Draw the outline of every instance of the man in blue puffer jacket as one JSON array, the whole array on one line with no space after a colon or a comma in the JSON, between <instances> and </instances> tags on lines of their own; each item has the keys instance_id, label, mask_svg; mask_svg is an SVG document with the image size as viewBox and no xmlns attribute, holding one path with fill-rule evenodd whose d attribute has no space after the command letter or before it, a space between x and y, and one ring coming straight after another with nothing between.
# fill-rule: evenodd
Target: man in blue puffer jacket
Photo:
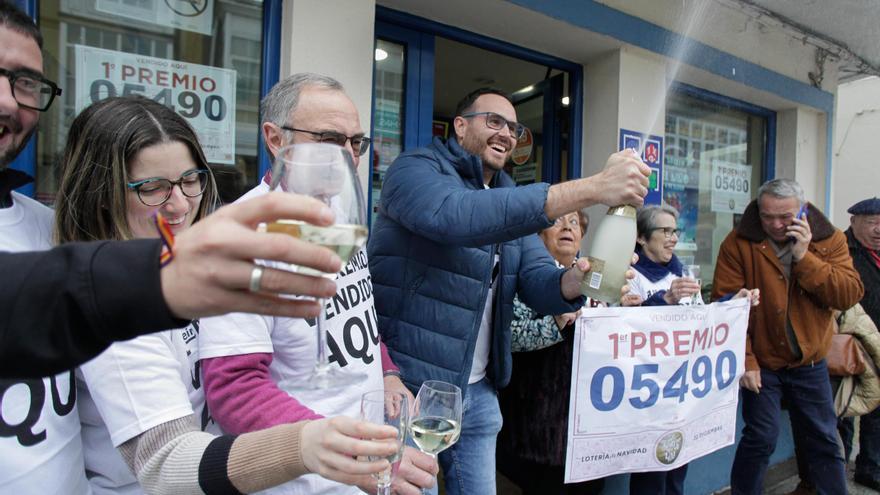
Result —
<instances>
[{"instance_id":1,"label":"man in blue puffer jacket","mask_svg":"<svg viewBox=\"0 0 880 495\"><path fill-rule=\"evenodd\" d=\"M583 302L578 286L588 265L585 259L569 270L558 270L536 233L562 215L597 203L642 205L650 171L631 150L612 154L601 174L556 185L541 183L518 187L502 169L525 128L516 122L515 109L506 95L497 90L484 88L472 92L459 103L453 125L455 136L445 142L437 138L430 146L401 154L390 167L384 181L378 216L372 230L368 248L380 332L405 383L415 393L424 380L441 380L461 386L464 397L461 435L457 444L439 455L449 495L495 493L495 441L502 424L496 391L506 385L511 374L510 329L514 294L541 314L558 314L577 310Z\"/></svg>"}]
</instances>

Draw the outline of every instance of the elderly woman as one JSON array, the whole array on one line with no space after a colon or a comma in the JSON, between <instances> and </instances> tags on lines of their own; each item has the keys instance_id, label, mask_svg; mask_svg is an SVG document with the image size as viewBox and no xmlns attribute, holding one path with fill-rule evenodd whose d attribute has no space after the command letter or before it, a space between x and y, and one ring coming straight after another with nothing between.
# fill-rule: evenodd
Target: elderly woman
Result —
<instances>
[{"instance_id":1,"label":"elderly woman","mask_svg":"<svg viewBox=\"0 0 880 495\"><path fill-rule=\"evenodd\" d=\"M586 494L599 493L604 485L602 480L567 485L563 483L568 420L568 413L575 313L552 316L542 316L515 298L514 303L514 319L511 325L513 356L513 369L510 384L500 392L500 402L504 423L498 439L497 457L500 472L519 485L524 494ZM555 224L539 233L546 247L561 269L574 263L590 219L582 213L571 213L556 219ZM585 307L594 307L598 304L588 299Z\"/></svg>"},{"instance_id":2,"label":"elderly woman","mask_svg":"<svg viewBox=\"0 0 880 495\"><path fill-rule=\"evenodd\" d=\"M677 226L678 213L674 208L664 205L646 207L640 210L637 217L637 241L636 252L639 258L635 265L636 277L630 281L631 297L638 297L642 305L674 305L696 298L701 302L700 285L693 279L683 277L681 263L673 251L677 243L680 231ZM630 478L630 495L646 495L650 494L667 495L683 494L687 465L669 471L638 473L633 473Z\"/></svg>"},{"instance_id":3,"label":"elderly woman","mask_svg":"<svg viewBox=\"0 0 880 495\"><path fill-rule=\"evenodd\" d=\"M678 241L680 231L677 225L678 213L674 208L664 204L660 206L649 206L640 210L637 217L637 241L636 252L639 261L634 265L636 276L629 282L630 288L629 303L633 305L640 304L644 306L669 305L689 303L695 301L702 303L699 284L696 280L683 276L683 266L673 251ZM675 495L684 493L684 482L687 471L687 464L669 471L657 472L633 473L630 477L630 495ZM748 297L754 305L758 304L758 290L741 289L733 298Z\"/></svg>"},{"instance_id":4,"label":"elderly woman","mask_svg":"<svg viewBox=\"0 0 880 495\"><path fill-rule=\"evenodd\" d=\"M683 266L673 251L678 241L680 230L677 226L678 212L673 208L665 204L660 206L650 206L640 210L637 219L637 240L636 253L640 257L635 266L636 276L630 283L631 295L642 297L642 305L676 305L695 298L701 303L700 286L695 279L683 277Z\"/></svg>"},{"instance_id":5,"label":"elderly woman","mask_svg":"<svg viewBox=\"0 0 880 495\"><path fill-rule=\"evenodd\" d=\"M217 436L201 431L210 424L197 365L199 325L195 320L184 327L117 343L80 369L79 394L84 456L90 484L95 493L153 493L250 492L268 488L311 471L339 481L372 486L369 475L387 468L387 461L356 462L351 455L390 451L388 444L359 440L363 438L394 438L395 430L346 418L322 419L285 425L238 436ZM193 129L174 110L142 97L109 98L87 108L72 122L62 162L62 178L57 200L56 233L59 242L129 239L159 237L153 216L160 212L172 233L181 232L212 211L217 195L215 183ZM377 434L365 434L363 427Z\"/></svg>"}]
</instances>

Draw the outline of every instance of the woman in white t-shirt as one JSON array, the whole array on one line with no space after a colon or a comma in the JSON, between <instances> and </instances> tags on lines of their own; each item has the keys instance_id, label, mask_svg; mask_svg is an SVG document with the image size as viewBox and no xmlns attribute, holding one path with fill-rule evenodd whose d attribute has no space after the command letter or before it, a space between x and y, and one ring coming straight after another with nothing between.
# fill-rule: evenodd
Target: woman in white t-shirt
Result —
<instances>
[{"instance_id":1,"label":"woman in white t-shirt","mask_svg":"<svg viewBox=\"0 0 880 495\"><path fill-rule=\"evenodd\" d=\"M198 363L199 321L193 321L183 327L115 344L79 370L78 383L84 454L87 474L94 493L182 493L251 492L274 486L312 471L341 482L372 486L370 475L388 467L385 460L372 463L355 461L351 455L386 453L395 447L358 438L394 438L395 430L346 418L324 419L288 424L238 436L218 436L207 432L212 422L205 406ZM217 201L216 185L194 130L174 111L154 101L139 97L108 98L85 109L72 123L62 163L63 175L57 198L56 234L60 242L160 237L154 215L161 212L170 233L178 233L209 213Z\"/></svg>"},{"instance_id":2,"label":"woman in white t-shirt","mask_svg":"<svg viewBox=\"0 0 880 495\"><path fill-rule=\"evenodd\" d=\"M640 210L637 217L637 247L638 261L634 266L637 275L629 284L631 297L640 297L642 306L682 304L696 298L702 303L699 284L694 279L683 277L681 262L673 252L678 240L680 231L677 226L678 212L673 208L665 204L660 206L649 206ZM630 477L630 494L635 495L655 494L676 495L683 493L685 479L687 472L687 464L673 470L660 472L633 473Z\"/></svg>"},{"instance_id":3,"label":"woman in white t-shirt","mask_svg":"<svg viewBox=\"0 0 880 495\"><path fill-rule=\"evenodd\" d=\"M701 304L700 285L692 278L683 276L683 265L673 251L679 239L680 230L677 225L678 212L670 206L664 204L660 206L649 206L640 210L637 219L637 240L636 253L639 258L635 266L636 276L630 283L630 293L641 297L643 306L658 305L670 305L690 303L693 297Z\"/></svg>"}]
</instances>

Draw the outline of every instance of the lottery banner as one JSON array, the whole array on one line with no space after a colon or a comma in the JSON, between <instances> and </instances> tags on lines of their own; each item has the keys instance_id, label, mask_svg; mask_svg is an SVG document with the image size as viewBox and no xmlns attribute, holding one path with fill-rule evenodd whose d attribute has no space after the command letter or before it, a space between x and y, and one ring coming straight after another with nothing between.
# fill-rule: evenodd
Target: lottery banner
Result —
<instances>
[{"instance_id":1,"label":"lottery banner","mask_svg":"<svg viewBox=\"0 0 880 495\"><path fill-rule=\"evenodd\" d=\"M235 160L236 104L236 71L232 70L91 47L82 45L75 45L76 70L75 75L75 108L77 113L87 106L111 96L142 95L168 106L187 119L198 134L202 148L209 163L234 164Z\"/></svg>"},{"instance_id":2,"label":"lottery banner","mask_svg":"<svg viewBox=\"0 0 880 495\"><path fill-rule=\"evenodd\" d=\"M733 443L735 436L739 378L744 371L745 340L750 306L746 298L708 305L619 308L593 308L583 312L576 324L572 374L565 482L573 483L625 472L667 471Z\"/></svg>"}]
</instances>

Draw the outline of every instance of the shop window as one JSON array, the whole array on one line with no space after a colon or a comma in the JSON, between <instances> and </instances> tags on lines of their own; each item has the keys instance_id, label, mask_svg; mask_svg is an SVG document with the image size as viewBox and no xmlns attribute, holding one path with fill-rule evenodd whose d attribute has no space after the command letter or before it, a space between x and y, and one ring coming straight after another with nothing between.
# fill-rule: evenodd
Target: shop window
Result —
<instances>
[{"instance_id":1,"label":"shop window","mask_svg":"<svg viewBox=\"0 0 880 495\"><path fill-rule=\"evenodd\" d=\"M738 222L744 209L755 196L764 176L768 122L767 115L750 112L726 103L717 102L681 92L673 92L667 100L665 127L664 201L680 211L679 228L683 230L675 251L684 264L700 264L706 297L711 289L717 255L722 241Z\"/></svg>"},{"instance_id":2,"label":"shop window","mask_svg":"<svg viewBox=\"0 0 880 495\"><path fill-rule=\"evenodd\" d=\"M142 94L173 107L186 117L197 132L217 180L223 201L232 201L258 181L258 134L263 42L262 35L263 4L262 0L182 2L167 2L163 0L70 0L55 2L39 1L39 22L44 38L44 63L47 76L59 82L64 91L63 97L42 117L38 137L36 176L36 198L47 204L53 204L60 174L58 166L72 120L84 107L109 95Z\"/></svg>"},{"instance_id":3,"label":"shop window","mask_svg":"<svg viewBox=\"0 0 880 495\"><path fill-rule=\"evenodd\" d=\"M376 41L374 83L373 142L372 150L373 156L371 207L371 221L375 219L385 173L393 161L403 150L403 122L405 70L405 47L399 43L378 39Z\"/></svg>"}]
</instances>

